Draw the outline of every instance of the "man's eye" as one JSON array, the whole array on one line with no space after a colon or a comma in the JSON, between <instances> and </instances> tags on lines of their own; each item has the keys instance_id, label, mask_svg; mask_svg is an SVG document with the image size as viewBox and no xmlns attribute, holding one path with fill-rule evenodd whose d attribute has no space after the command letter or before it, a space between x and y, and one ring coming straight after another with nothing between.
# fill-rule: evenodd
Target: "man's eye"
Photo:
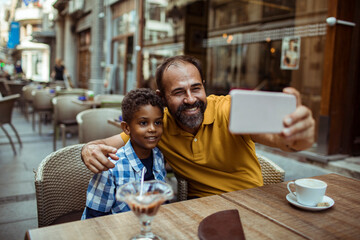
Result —
<instances>
[{"instance_id":1,"label":"man's eye","mask_svg":"<svg viewBox=\"0 0 360 240\"><path fill-rule=\"evenodd\" d=\"M178 91L174 92L174 95L179 96L183 94L183 91Z\"/></svg>"}]
</instances>

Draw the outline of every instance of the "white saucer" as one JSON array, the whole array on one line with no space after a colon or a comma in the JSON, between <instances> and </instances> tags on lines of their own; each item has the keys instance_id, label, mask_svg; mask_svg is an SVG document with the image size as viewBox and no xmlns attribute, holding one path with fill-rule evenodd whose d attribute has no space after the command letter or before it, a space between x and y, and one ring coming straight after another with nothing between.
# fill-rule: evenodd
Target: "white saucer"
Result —
<instances>
[{"instance_id":1,"label":"white saucer","mask_svg":"<svg viewBox=\"0 0 360 240\"><path fill-rule=\"evenodd\" d=\"M322 202L326 202L329 203L329 206L319 207L315 206L315 207L308 206L301 204L298 202L297 202L296 198L293 194L289 193L288 195L287 193L286 199L293 205L306 210L313 211L319 211L327 209L332 207L334 204L335 203L333 199L327 196L324 196Z\"/></svg>"}]
</instances>

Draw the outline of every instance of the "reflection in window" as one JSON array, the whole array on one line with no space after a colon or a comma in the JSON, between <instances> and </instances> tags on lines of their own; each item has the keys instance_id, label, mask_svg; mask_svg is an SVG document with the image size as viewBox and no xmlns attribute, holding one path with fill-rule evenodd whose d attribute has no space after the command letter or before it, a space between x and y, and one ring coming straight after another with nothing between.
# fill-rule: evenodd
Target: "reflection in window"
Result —
<instances>
[{"instance_id":1,"label":"reflection in window","mask_svg":"<svg viewBox=\"0 0 360 240\"><path fill-rule=\"evenodd\" d=\"M150 20L161 21L161 11L165 8L160 5L152 3L150 3L149 6L149 18Z\"/></svg>"},{"instance_id":2,"label":"reflection in window","mask_svg":"<svg viewBox=\"0 0 360 240\"><path fill-rule=\"evenodd\" d=\"M168 7L168 1L162 1L146 0L144 15L146 22L144 30L144 39L150 43L157 43L172 40L168 39L174 35L174 31L173 26L167 15L169 10Z\"/></svg>"},{"instance_id":3,"label":"reflection in window","mask_svg":"<svg viewBox=\"0 0 360 240\"><path fill-rule=\"evenodd\" d=\"M113 32L114 30L114 36L121 35L129 33L135 32L136 25L135 20L135 10L132 10L131 12L125 13L114 20L114 27Z\"/></svg>"}]
</instances>

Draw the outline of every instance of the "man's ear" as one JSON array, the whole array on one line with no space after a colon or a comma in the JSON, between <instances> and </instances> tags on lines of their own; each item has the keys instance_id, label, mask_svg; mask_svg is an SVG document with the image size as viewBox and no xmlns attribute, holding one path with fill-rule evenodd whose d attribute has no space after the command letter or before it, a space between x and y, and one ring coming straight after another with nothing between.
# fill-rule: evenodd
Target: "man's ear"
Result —
<instances>
[{"instance_id":1,"label":"man's ear","mask_svg":"<svg viewBox=\"0 0 360 240\"><path fill-rule=\"evenodd\" d=\"M124 133L128 135L130 135L130 128L127 122L123 121L121 123L121 128L122 128Z\"/></svg>"}]
</instances>

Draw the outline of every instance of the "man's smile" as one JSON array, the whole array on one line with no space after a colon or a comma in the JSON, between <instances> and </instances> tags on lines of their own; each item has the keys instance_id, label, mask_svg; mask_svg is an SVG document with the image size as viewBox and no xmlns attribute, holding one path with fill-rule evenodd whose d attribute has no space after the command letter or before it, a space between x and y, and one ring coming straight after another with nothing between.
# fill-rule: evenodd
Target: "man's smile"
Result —
<instances>
[{"instance_id":1,"label":"man's smile","mask_svg":"<svg viewBox=\"0 0 360 240\"><path fill-rule=\"evenodd\" d=\"M199 111L199 107L191 107L193 108L188 108L183 110L183 112L185 112L187 114L194 114L198 112Z\"/></svg>"}]
</instances>

